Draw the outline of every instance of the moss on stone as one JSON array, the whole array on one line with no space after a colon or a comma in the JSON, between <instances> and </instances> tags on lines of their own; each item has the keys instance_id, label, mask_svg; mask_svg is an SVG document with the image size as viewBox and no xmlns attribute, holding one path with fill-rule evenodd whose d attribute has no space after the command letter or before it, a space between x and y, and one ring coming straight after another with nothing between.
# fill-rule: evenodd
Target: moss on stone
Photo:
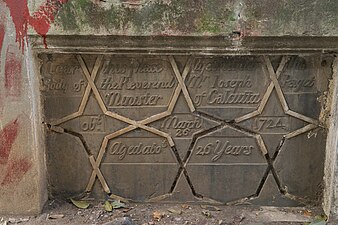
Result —
<instances>
[{"instance_id":1,"label":"moss on stone","mask_svg":"<svg viewBox=\"0 0 338 225\"><path fill-rule=\"evenodd\" d=\"M97 2L90 0L70 0L61 10L57 18L56 22L65 32L72 31L83 33L91 33L106 30L105 34L148 35L157 35L161 34L170 35L200 35L204 34L217 35L227 35L233 31L242 30L248 31L248 35L319 35L323 34L327 35L338 34L338 6L335 0L325 0L321 1L309 0L289 0L285 1L275 0L265 0L261 1L249 0L245 1L235 0L214 0L210 1L196 0L192 1L180 0L148 0L141 1L143 5L135 8L131 7L126 7L122 4L118 4L115 0L111 7L106 7L104 2ZM238 5L242 11L238 12Z\"/></svg>"}]
</instances>

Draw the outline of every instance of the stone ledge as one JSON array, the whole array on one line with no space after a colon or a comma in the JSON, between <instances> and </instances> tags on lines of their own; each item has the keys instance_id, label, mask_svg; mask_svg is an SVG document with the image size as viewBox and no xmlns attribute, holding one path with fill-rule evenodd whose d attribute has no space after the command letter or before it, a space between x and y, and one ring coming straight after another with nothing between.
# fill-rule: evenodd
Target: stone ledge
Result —
<instances>
[{"instance_id":1,"label":"stone ledge","mask_svg":"<svg viewBox=\"0 0 338 225\"><path fill-rule=\"evenodd\" d=\"M48 48L45 48L42 37L35 35L30 35L29 41L33 49L43 52L65 52L94 53L98 52L102 53L131 53L164 54L176 54L189 55L193 54L210 55L215 55L230 54L234 55L253 54L294 54L301 53L305 54L320 53L334 53L338 52L338 37L293 37L289 36L279 37L254 37L234 38L227 36L207 36L203 37L191 36L98 36L76 35L49 35L46 40Z\"/></svg>"}]
</instances>

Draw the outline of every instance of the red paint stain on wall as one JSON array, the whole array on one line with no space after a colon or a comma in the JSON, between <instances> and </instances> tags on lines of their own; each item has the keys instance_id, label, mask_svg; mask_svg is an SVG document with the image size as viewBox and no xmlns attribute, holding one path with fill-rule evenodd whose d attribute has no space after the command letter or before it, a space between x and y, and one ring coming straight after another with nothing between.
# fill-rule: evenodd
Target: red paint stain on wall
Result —
<instances>
[{"instance_id":1,"label":"red paint stain on wall","mask_svg":"<svg viewBox=\"0 0 338 225\"><path fill-rule=\"evenodd\" d=\"M48 1L40 6L38 11L33 13L33 14L29 19L29 23L35 30L38 34L44 38L44 42L46 49L47 47L46 40L46 36L50 28L50 24L54 22L55 18L55 16L61 7L61 5L67 2L69 0L46 0Z\"/></svg>"},{"instance_id":2,"label":"red paint stain on wall","mask_svg":"<svg viewBox=\"0 0 338 225\"><path fill-rule=\"evenodd\" d=\"M16 96L16 97L20 96L21 92L21 78L22 66L21 57L18 56L15 52L15 46L13 46L9 45L7 49L6 59L5 64L5 80L6 96Z\"/></svg>"},{"instance_id":3,"label":"red paint stain on wall","mask_svg":"<svg viewBox=\"0 0 338 225\"><path fill-rule=\"evenodd\" d=\"M4 186L12 184L19 182L32 166L32 163L26 159L17 159L9 162L9 163L5 177L2 182L1 185Z\"/></svg>"},{"instance_id":4,"label":"red paint stain on wall","mask_svg":"<svg viewBox=\"0 0 338 225\"><path fill-rule=\"evenodd\" d=\"M19 126L18 119L16 119L6 125L4 129L0 133L0 165L4 165L6 169L5 175L3 179L0 184L1 186L5 186L17 183L22 180L23 176L29 171L32 166L32 162L29 160L24 158L10 157L11 152L13 144L16 139L18 134Z\"/></svg>"},{"instance_id":5,"label":"red paint stain on wall","mask_svg":"<svg viewBox=\"0 0 338 225\"><path fill-rule=\"evenodd\" d=\"M16 40L23 49L24 45L24 44L26 36L27 36L28 24L27 22L29 17L29 12L27 4L27 0L5 0L6 3L10 11L10 14L12 18L16 31Z\"/></svg>"},{"instance_id":6,"label":"red paint stain on wall","mask_svg":"<svg viewBox=\"0 0 338 225\"><path fill-rule=\"evenodd\" d=\"M2 74L3 67L1 65L2 58L1 55L4 38L5 32L5 19L0 17L0 74ZM0 89L0 116L2 116L3 106L3 94ZM0 9L0 13L3 13L3 10ZM0 3L0 7L1 7L4 5Z\"/></svg>"},{"instance_id":7,"label":"red paint stain on wall","mask_svg":"<svg viewBox=\"0 0 338 225\"><path fill-rule=\"evenodd\" d=\"M4 24L0 19L0 55L1 57L1 52L4 39L5 32L5 28Z\"/></svg>"},{"instance_id":8,"label":"red paint stain on wall","mask_svg":"<svg viewBox=\"0 0 338 225\"><path fill-rule=\"evenodd\" d=\"M10 11L11 16L16 30L16 39L19 44L23 48L25 40L27 37L28 24L32 26L37 33L44 38L44 42L46 47L46 36L50 28L50 24L54 22L55 16L59 10L62 4L66 3L69 0L48 0L43 4L39 7L38 11L33 13L32 16L30 15L27 3L27 0L5 0L6 3Z\"/></svg>"},{"instance_id":9,"label":"red paint stain on wall","mask_svg":"<svg viewBox=\"0 0 338 225\"><path fill-rule=\"evenodd\" d=\"M19 124L18 123L17 119L7 124L4 129L0 132L0 165L3 164L7 164L11 149L14 142L17 137Z\"/></svg>"}]
</instances>

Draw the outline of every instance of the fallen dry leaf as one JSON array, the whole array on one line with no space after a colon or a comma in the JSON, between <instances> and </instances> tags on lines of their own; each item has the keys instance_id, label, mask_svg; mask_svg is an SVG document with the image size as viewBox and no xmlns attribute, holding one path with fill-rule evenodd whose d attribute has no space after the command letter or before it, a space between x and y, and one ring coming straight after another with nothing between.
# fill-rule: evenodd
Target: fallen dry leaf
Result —
<instances>
[{"instance_id":1,"label":"fallen dry leaf","mask_svg":"<svg viewBox=\"0 0 338 225\"><path fill-rule=\"evenodd\" d=\"M158 211L154 211L156 212L153 212L153 219L156 221L160 221L161 219L164 215L164 214Z\"/></svg>"},{"instance_id":2,"label":"fallen dry leaf","mask_svg":"<svg viewBox=\"0 0 338 225\"><path fill-rule=\"evenodd\" d=\"M108 212L112 212L113 208L112 204L107 200L106 200L104 205L104 209Z\"/></svg>"},{"instance_id":3,"label":"fallen dry leaf","mask_svg":"<svg viewBox=\"0 0 338 225\"><path fill-rule=\"evenodd\" d=\"M312 211L308 210L304 210L303 215L308 216L312 216Z\"/></svg>"},{"instance_id":4,"label":"fallen dry leaf","mask_svg":"<svg viewBox=\"0 0 338 225\"><path fill-rule=\"evenodd\" d=\"M82 209L86 209L88 208L90 204L86 201L79 200L75 200L71 198L72 199L70 199L73 204L77 207Z\"/></svg>"},{"instance_id":5,"label":"fallen dry leaf","mask_svg":"<svg viewBox=\"0 0 338 225\"><path fill-rule=\"evenodd\" d=\"M182 204L181 207L185 209L189 209L190 207L190 206L186 204Z\"/></svg>"},{"instance_id":6,"label":"fallen dry leaf","mask_svg":"<svg viewBox=\"0 0 338 225\"><path fill-rule=\"evenodd\" d=\"M171 208L172 209L168 209L169 212L173 214L178 214L178 215L182 214L182 210L179 210Z\"/></svg>"},{"instance_id":7,"label":"fallen dry leaf","mask_svg":"<svg viewBox=\"0 0 338 225\"><path fill-rule=\"evenodd\" d=\"M113 209L126 208L126 205L122 202L119 200L115 201L114 200L111 204L113 208Z\"/></svg>"}]
</instances>

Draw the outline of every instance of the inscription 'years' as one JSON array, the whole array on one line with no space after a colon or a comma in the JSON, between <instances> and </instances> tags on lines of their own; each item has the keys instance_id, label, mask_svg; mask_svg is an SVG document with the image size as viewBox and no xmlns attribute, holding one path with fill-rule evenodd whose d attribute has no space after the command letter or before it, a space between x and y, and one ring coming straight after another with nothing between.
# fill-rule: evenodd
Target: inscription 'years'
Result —
<instances>
[{"instance_id":1,"label":"inscription 'years'","mask_svg":"<svg viewBox=\"0 0 338 225\"><path fill-rule=\"evenodd\" d=\"M232 144L228 139L224 142L220 141L221 140L217 140L214 142L210 142L203 146L197 146L197 150L196 155L205 156L212 155L211 161L215 162L219 160L221 157L225 155L240 156L240 155L247 156L251 155L254 149L255 149L253 145L236 145Z\"/></svg>"}]
</instances>

